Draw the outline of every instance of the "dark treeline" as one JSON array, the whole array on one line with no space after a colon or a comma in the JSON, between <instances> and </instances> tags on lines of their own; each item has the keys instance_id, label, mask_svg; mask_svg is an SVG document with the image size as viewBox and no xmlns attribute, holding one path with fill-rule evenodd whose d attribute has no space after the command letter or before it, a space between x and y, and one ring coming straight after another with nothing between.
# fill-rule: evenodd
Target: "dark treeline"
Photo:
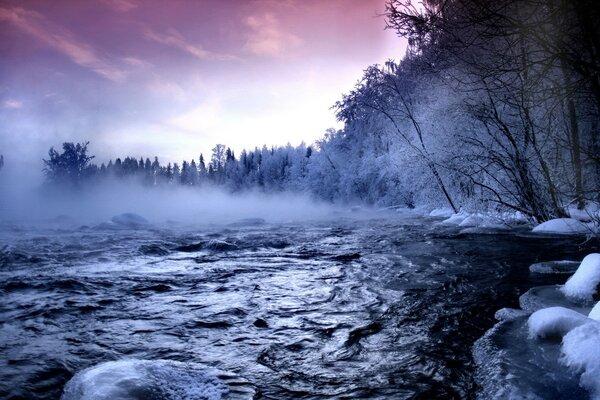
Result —
<instances>
[{"instance_id":1,"label":"dark treeline","mask_svg":"<svg viewBox=\"0 0 600 400\"><path fill-rule=\"evenodd\" d=\"M179 184L192 186L219 185L234 191L259 188L271 192L287 190L309 192L321 199L382 205L445 206L458 210L464 208L476 210L519 211L537 221L566 216L569 205L583 208L586 202L600 200L600 2L588 0L427 0L417 8L406 0L390 0L387 4L386 19L389 27L408 40L409 48L403 60L368 67L359 83L333 107L344 127L340 131L329 130L322 139L311 146L261 148L236 155L224 145L216 145L208 161L202 157L177 164L162 165L158 159L128 157L97 166L87 154L87 145L65 143L62 155L52 149L44 167L49 181L66 180L76 184L108 177L132 177L147 185Z\"/></svg>"}]
</instances>

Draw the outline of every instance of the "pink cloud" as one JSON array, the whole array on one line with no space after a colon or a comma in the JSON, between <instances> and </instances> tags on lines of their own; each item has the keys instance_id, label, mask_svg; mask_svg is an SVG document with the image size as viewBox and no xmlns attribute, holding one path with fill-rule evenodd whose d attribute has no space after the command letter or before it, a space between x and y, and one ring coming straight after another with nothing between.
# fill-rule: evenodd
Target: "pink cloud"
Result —
<instances>
[{"instance_id":1,"label":"pink cloud","mask_svg":"<svg viewBox=\"0 0 600 400\"><path fill-rule=\"evenodd\" d=\"M249 28L249 32L246 43L244 46L244 50L255 55L264 56L279 56L290 49L301 45L303 42L299 37L282 29L280 21L274 14L268 12L263 14L248 16L245 20L245 25Z\"/></svg>"},{"instance_id":2,"label":"pink cloud","mask_svg":"<svg viewBox=\"0 0 600 400\"><path fill-rule=\"evenodd\" d=\"M75 63L83 67L88 68L104 78L114 81L119 82L125 79L125 73L97 55L92 47L78 40L71 33L47 20L44 16L37 12L19 8L0 8L0 21L4 21L10 23L17 28L57 51L67 56Z\"/></svg>"},{"instance_id":3,"label":"pink cloud","mask_svg":"<svg viewBox=\"0 0 600 400\"><path fill-rule=\"evenodd\" d=\"M144 35L146 39L181 50L199 59L206 60L234 60L238 59L237 57L230 55L212 52L205 49L200 44L193 44L189 42L178 32L174 29L170 29L165 33L160 33L147 28L144 31Z\"/></svg>"},{"instance_id":4,"label":"pink cloud","mask_svg":"<svg viewBox=\"0 0 600 400\"><path fill-rule=\"evenodd\" d=\"M138 4L130 0L99 0L103 3L110 7L116 11L124 13L129 11L138 7Z\"/></svg>"},{"instance_id":5,"label":"pink cloud","mask_svg":"<svg viewBox=\"0 0 600 400\"><path fill-rule=\"evenodd\" d=\"M2 107L8 109L19 109L23 107L23 105L20 101L12 99L9 99L2 102Z\"/></svg>"}]
</instances>

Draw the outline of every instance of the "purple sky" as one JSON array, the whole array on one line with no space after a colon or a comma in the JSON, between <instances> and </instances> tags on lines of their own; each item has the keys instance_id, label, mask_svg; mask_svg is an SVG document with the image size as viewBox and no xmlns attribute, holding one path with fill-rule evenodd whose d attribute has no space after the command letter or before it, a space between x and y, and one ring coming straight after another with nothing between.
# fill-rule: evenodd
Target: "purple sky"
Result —
<instances>
[{"instance_id":1,"label":"purple sky","mask_svg":"<svg viewBox=\"0 0 600 400\"><path fill-rule=\"evenodd\" d=\"M309 143L322 136L326 128L337 126L330 106L354 85L368 65L403 56L404 43L391 31L384 31L385 20L375 15L384 11L384 0L215 0L209 1L89 0L3 0L0 4L0 150L8 161L18 155L39 162L52 144L58 148L63 141L91 141L91 150L101 161L118 156L157 156L165 161L197 158L200 152L209 153L214 144L223 143L237 150L266 145Z\"/></svg>"}]
</instances>

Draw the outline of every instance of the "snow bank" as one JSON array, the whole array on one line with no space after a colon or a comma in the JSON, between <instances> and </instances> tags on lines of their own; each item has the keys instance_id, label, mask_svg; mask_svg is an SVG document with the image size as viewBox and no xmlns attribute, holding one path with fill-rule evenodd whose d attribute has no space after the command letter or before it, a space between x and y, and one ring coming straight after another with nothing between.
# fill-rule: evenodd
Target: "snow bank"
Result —
<instances>
[{"instance_id":1,"label":"snow bank","mask_svg":"<svg viewBox=\"0 0 600 400\"><path fill-rule=\"evenodd\" d=\"M582 221L587 222L592 220L596 218L600 215L600 203L591 202L587 203L583 210L579 210L575 205L571 205L566 209L570 217Z\"/></svg>"},{"instance_id":2,"label":"snow bank","mask_svg":"<svg viewBox=\"0 0 600 400\"><path fill-rule=\"evenodd\" d=\"M458 225L462 222L469 216L467 213L463 212L459 212L459 213L452 214L452 215L440 223L444 224L457 225Z\"/></svg>"},{"instance_id":3,"label":"snow bank","mask_svg":"<svg viewBox=\"0 0 600 400\"><path fill-rule=\"evenodd\" d=\"M592 321L584 315L570 309L562 307L552 307L535 311L529 318L527 322L529 329L529 334L531 337L552 338L561 338L573 329L589 322Z\"/></svg>"},{"instance_id":4,"label":"snow bank","mask_svg":"<svg viewBox=\"0 0 600 400\"><path fill-rule=\"evenodd\" d=\"M439 208L431 211L429 214L430 217L434 217L447 218L451 217L454 213L453 209L447 208Z\"/></svg>"},{"instance_id":5,"label":"snow bank","mask_svg":"<svg viewBox=\"0 0 600 400\"><path fill-rule=\"evenodd\" d=\"M600 321L600 302L598 302L592 309L588 315L588 317L595 320ZM600 347L600 342L599 345Z\"/></svg>"},{"instance_id":6,"label":"snow bank","mask_svg":"<svg viewBox=\"0 0 600 400\"><path fill-rule=\"evenodd\" d=\"M570 368L578 372L582 373L580 380L580 385L590 391L593 399L600 400L600 323L592 323L582 325L572 330L564 336L563 341L562 350L563 356L561 361Z\"/></svg>"},{"instance_id":7,"label":"snow bank","mask_svg":"<svg viewBox=\"0 0 600 400\"><path fill-rule=\"evenodd\" d=\"M578 220L571 218L560 218L547 221L535 227L532 231L538 233L547 233L570 234L586 234L591 232L591 228L587 225Z\"/></svg>"},{"instance_id":8,"label":"snow bank","mask_svg":"<svg viewBox=\"0 0 600 400\"><path fill-rule=\"evenodd\" d=\"M448 216L448 218L441 222L442 224L455 225L462 227L469 228L473 227L493 229L506 229L511 226L522 225L528 223L526 217L522 214L518 212L505 212L471 213L464 211L455 214L447 215L443 215L441 211L435 210L430 213L430 216Z\"/></svg>"},{"instance_id":9,"label":"snow bank","mask_svg":"<svg viewBox=\"0 0 600 400\"><path fill-rule=\"evenodd\" d=\"M573 276L567 281L561 291L568 297L585 301L599 300L600 294L600 253L594 253L586 256Z\"/></svg>"},{"instance_id":10,"label":"snow bank","mask_svg":"<svg viewBox=\"0 0 600 400\"><path fill-rule=\"evenodd\" d=\"M215 400L220 399L228 392L227 387L217 376L215 371L201 368L196 365L163 360L152 361L146 360L123 360L106 362L84 370L76 374L66 385L61 400L110 400L117 399L122 400L155 399L159 398L189 400L196 399Z\"/></svg>"}]
</instances>

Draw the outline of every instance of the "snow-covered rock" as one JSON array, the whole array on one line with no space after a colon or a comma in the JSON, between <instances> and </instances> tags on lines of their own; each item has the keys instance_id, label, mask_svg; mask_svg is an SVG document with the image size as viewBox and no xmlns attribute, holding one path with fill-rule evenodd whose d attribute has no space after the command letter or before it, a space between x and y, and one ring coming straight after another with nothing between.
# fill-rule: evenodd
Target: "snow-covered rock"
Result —
<instances>
[{"instance_id":1,"label":"snow-covered rock","mask_svg":"<svg viewBox=\"0 0 600 400\"><path fill-rule=\"evenodd\" d=\"M596 400L600 399L600 323L588 323L575 328L565 335L563 339L562 350L563 358L560 360L571 369L581 373L580 385L590 391L592 398Z\"/></svg>"},{"instance_id":2,"label":"snow-covered rock","mask_svg":"<svg viewBox=\"0 0 600 400\"><path fill-rule=\"evenodd\" d=\"M106 362L79 372L69 381L65 387L61 400L135 400L145 398L167 398L194 399L198 398L214 400L220 399L227 391L227 387L216 377L214 372L191 367L185 364L171 361L127 360Z\"/></svg>"},{"instance_id":3,"label":"snow-covered rock","mask_svg":"<svg viewBox=\"0 0 600 400\"><path fill-rule=\"evenodd\" d=\"M232 374L217 370L206 368L198 364L186 363L164 360L122 360L102 363L93 367L80 371L66 384L61 400L105 400L176 399L189 400L196 399L215 400L225 398L231 398L252 399L255 393L254 387L246 381Z\"/></svg>"},{"instance_id":4,"label":"snow-covered rock","mask_svg":"<svg viewBox=\"0 0 600 400\"><path fill-rule=\"evenodd\" d=\"M553 219L542 223L535 227L532 231L538 233L578 234L587 234L591 232L590 226L576 219L570 218L559 218L557 219Z\"/></svg>"},{"instance_id":5,"label":"snow-covered rock","mask_svg":"<svg viewBox=\"0 0 600 400\"><path fill-rule=\"evenodd\" d=\"M539 310L533 313L528 320L529 333L531 337L552 338L561 338L573 329L591 321L588 317L573 310L562 307L552 307Z\"/></svg>"},{"instance_id":6,"label":"snow-covered rock","mask_svg":"<svg viewBox=\"0 0 600 400\"><path fill-rule=\"evenodd\" d=\"M475 379L480 388L477 398L482 400L495 399L585 399L587 395L585 390L579 386L579 377L576 373L559 362L560 354L560 342L549 340L531 340L529 336L526 316L521 316L499 322L473 345L473 355L477 368Z\"/></svg>"},{"instance_id":7,"label":"snow-covered rock","mask_svg":"<svg viewBox=\"0 0 600 400\"><path fill-rule=\"evenodd\" d=\"M567 281L561 291L568 297L584 301L600 300L600 253L594 253L586 256L573 276Z\"/></svg>"}]
</instances>

